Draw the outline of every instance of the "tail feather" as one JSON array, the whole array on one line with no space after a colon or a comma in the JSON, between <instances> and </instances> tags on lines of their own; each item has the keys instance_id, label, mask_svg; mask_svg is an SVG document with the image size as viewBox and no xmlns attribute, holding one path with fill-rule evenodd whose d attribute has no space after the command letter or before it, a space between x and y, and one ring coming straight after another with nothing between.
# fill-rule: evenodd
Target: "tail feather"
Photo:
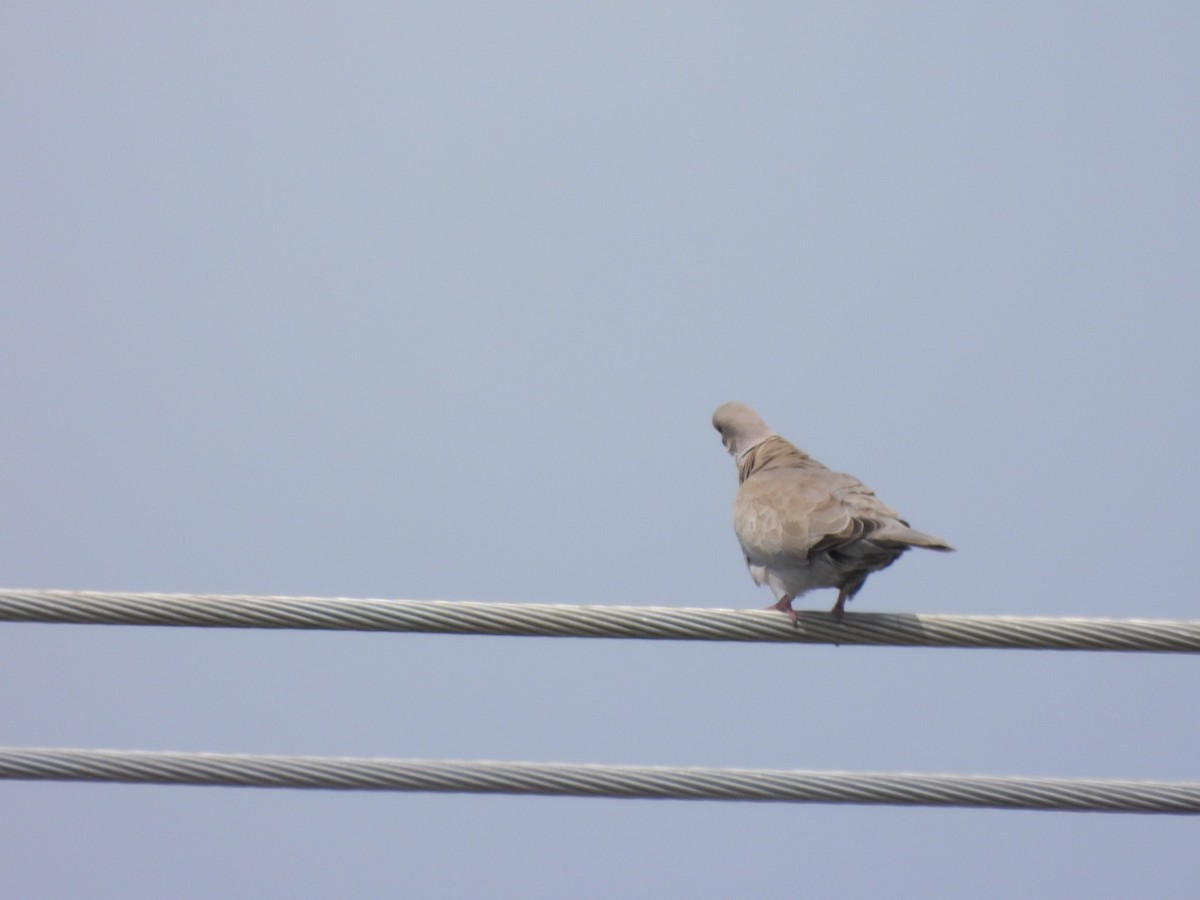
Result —
<instances>
[{"instance_id":1,"label":"tail feather","mask_svg":"<svg viewBox=\"0 0 1200 900\"><path fill-rule=\"evenodd\" d=\"M898 525L897 527L884 529L872 536L874 540L891 541L906 545L940 551L953 551L954 549L949 543L942 539L919 531L907 526Z\"/></svg>"}]
</instances>

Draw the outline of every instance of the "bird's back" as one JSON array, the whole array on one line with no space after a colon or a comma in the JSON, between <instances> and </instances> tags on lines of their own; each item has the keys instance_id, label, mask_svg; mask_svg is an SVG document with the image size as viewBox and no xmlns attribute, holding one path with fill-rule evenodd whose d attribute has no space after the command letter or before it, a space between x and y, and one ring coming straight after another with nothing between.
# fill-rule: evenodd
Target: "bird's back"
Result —
<instances>
[{"instance_id":1,"label":"bird's back","mask_svg":"<svg viewBox=\"0 0 1200 900\"><path fill-rule=\"evenodd\" d=\"M774 436L747 452L739 462L740 485L734 504L735 529L748 557L769 565L773 561L800 560L815 552L863 555L885 565L910 546L950 549L942 540L915 530L858 479L829 469L782 438ZM848 545L867 540L872 545L853 552Z\"/></svg>"}]
</instances>

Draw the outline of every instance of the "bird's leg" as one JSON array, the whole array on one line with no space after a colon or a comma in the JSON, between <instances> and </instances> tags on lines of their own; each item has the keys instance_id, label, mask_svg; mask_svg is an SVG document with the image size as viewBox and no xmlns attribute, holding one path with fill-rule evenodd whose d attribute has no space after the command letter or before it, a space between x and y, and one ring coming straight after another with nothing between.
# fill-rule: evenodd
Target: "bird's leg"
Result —
<instances>
[{"instance_id":1,"label":"bird's leg","mask_svg":"<svg viewBox=\"0 0 1200 900\"><path fill-rule=\"evenodd\" d=\"M841 622L844 614L844 606L847 600L852 596L852 592L843 587L839 592L837 600L831 611L831 613L837 622Z\"/></svg>"},{"instance_id":2,"label":"bird's leg","mask_svg":"<svg viewBox=\"0 0 1200 900\"><path fill-rule=\"evenodd\" d=\"M770 605L767 609L773 609L783 611L788 615L794 626L798 627L798 620L796 611L791 607L795 596L789 594L782 597L774 604Z\"/></svg>"},{"instance_id":3,"label":"bird's leg","mask_svg":"<svg viewBox=\"0 0 1200 900\"><path fill-rule=\"evenodd\" d=\"M840 585L838 598L831 612L836 621L841 622L843 616L845 603L852 599L862 587L868 573L859 573Z\"/></svg>"}]
</instances>

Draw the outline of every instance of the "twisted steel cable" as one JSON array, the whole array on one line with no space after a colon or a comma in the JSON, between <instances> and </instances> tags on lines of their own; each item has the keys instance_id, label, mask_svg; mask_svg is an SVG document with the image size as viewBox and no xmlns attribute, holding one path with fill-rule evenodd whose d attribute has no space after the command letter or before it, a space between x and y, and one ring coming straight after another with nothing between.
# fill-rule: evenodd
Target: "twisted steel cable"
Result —
<instances>
[{"instance_id":1,"label":"twisted steel cable","mask_svg":"<svg viewBox=\"0 0 1200 900\"><path fill-rule=\"evenodd\" d=\"M802 802L1075 811L1200 814L1200 783L948 775L760 770L689 767L549 764L517 762L424 760L35 748L0 748L0 779L401 791L777 802Z\"/></svg>"},{"instance_id":2,"label":"twisted steel cable","mask_svg":"<svg viewBox=\"0 0 1200 900\"><path fill-rule=\"evenodd\" d=\"M1200 653L1200 620L1165 620L848 613L840 623L826 612L800 612L795 626L776 611L661 607L540 605L536 604L261 596L166 594L0 589L0 621L56 623L346 630L501 635L786 642L908 646L1176 652Z\"/></svg>"}]
</instances>

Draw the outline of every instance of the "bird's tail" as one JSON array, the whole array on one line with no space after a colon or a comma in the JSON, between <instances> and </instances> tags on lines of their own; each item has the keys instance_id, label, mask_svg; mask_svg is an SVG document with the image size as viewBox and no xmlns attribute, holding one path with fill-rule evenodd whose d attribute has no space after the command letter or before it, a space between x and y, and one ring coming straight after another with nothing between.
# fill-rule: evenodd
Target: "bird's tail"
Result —
<instances>
[{"instance_id":1,"label":"bird's tail","mask_svg":"<svg viewBox=\"0 0 1200 900\"><path fill-rule=\"evenodd\" d=\"M882 540L891 541L909 546L925 548L940 551L953 551L954 549L949 543L942 539L919 531L908 526L897 526L877 533L872 537L876 540Z\"/></svg>"}]
</instances>

